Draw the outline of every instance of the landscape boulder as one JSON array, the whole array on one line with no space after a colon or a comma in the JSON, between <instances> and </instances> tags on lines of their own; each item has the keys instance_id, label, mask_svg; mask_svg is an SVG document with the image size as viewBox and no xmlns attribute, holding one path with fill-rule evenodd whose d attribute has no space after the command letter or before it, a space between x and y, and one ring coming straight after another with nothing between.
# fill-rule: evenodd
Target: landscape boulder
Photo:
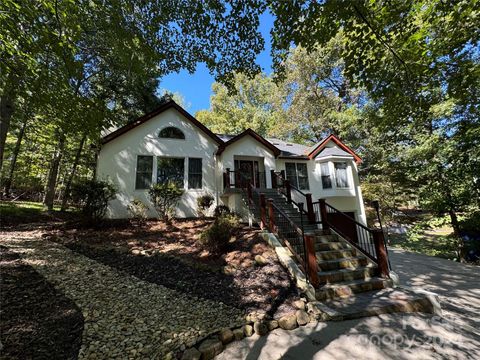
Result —
<instances>
[{"instance_id":1,"label":"landscape boulder","mask_svg":"<svg viewBox=\"0 0 480 360\"><path fill-rule=\"evenodd\" d=\"M278 320L279 327L285 330L292 330L296 328L297 328L297 320L295 315L293 314L289 315L286 315L282 317Z\"/></svg>"},{"instance_id":2,"label":"landscape boulder","mask_svg":"<svg viewBox=\"0 0 480 360\"><path fill-rule=\"evenodd\" d=\"M225 328L220 331L218 336L219 336L220 341L224 344L227 344L234 340L234 335L231 329Z\"/></svg>"},{"instance_id":3,"label":"landscape boulder","mask_svg":"<svg viewBox=\"0 0 480 360\"><path fill-rule=\"evenodd\" d=\"M266 335L268 333L268 329L267 325L263 322L258 321L254 323L254 330L257 335L262 336Z\"/></svg>"},{"instance_id":4,"label":"landscape boulder","mask_svg":"<svg viewBox=\"0 0 480 360\"><path fill-rule=\"evenodd\" d=\"M202 360L208 360L212 359L223 351L223 345L221 341L217 339L205 339L201 344L198 349L202 356L201 357Z\"/></svg>"}]
</instances>

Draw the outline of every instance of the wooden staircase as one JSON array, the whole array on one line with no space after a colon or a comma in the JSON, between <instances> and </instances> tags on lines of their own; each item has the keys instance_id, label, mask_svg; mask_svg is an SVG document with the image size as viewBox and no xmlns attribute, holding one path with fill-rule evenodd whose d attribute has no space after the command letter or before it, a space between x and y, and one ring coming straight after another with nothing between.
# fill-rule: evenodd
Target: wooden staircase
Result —
<instances>
[{"instance_id":1,"label":"wooden staircase","mask_svg":"<svg viewBox=\"0 0 480 360\"><path fill-rule=\"evenodd\" d=\"M270 199L294 222L299 226L303 226L305 233L313 234L315 239L315 253L318 266L318 274L320 285L316 292L316 300L324 300L349 297L356 293L384 289L392 286L392 281L379 276L377 265L336 234L319 230L316 225L308 224L305 215L301 215L297 208L275 189L262 189L261 192L265 194L266 198ZM303 258L303 249L292 241L293 250ZM259 219L258 209L253 208L255 215Z\"/></svg>"},{"instance_id":2,"label":"wooden staircase","mask_svg":"<svg viewBox=\"0 0 480 360\"><path fill-rule=\"evenodd\" d=\"M265 189L255 189L250 185L243 190L244 199L261 226L276 235L282 244L288 248L309 281L314 286L316 301L309 303L315 313L321 313L322 319L329 320L349 319L395 312L421 312L437 313L440 308L437 300L432 300L430 295L420 294L412 290L394 288L389 275L390 269L388 254L381 229L371 229L331 206L323 200L313 203L310 194L304 194L296 188L296 193L301 193L307 201L307 210L300 212L303 202L293 200L290 192L292 188L287 180L283 180L283 188ZM356 227L357 236L353 237L343 231L342 227L329 221L329 213L334 213L342 217L343 221ZM322 231L317 227L322 224Z\"/></svg>"}]
</instances>

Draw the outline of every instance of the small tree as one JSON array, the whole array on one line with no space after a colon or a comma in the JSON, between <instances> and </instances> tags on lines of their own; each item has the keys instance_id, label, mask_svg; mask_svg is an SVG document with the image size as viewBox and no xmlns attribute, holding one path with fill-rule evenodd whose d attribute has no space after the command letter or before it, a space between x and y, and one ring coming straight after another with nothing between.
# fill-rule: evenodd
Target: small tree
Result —
<instances>
[{"instance_id":1,"label":"small tree","mask_svg":"<svg viewBox=\"0 0 480 360\"><path fill-rule=\"evenodd\" d=\"M84 180L84 181L77 183L72 186L72 200L81 208L84 215L94 222L100 221L105 215L108 206L108 202L114 198L117 191L114 185L107 181L99 180Z\"/></svg>"},{"instance_id":2,"label":"small tree","mask_svg":"<svg viewBox=\"0 0 480 360\"><path fill-rule=\"evenodd\" d=\"M183 194L184 190L179 188L178 184L174 182L171 181L167 182L154 184L149 190L150 199L154 206L156 210L165 222L166 220L168 223L173 212L176 205Z\"/></svg>"},{"instance_id":3,"label":"small tree","mask_svg":"<svg viewBox=\"0 0 480 360\"><path fill-rule=\"evenodd\" d=\"M197 203L198 209L202 216L205 216L206 211L210 208L213 203L214 199L212 195L208 194L207 194L197 198Z\"/></svg>"}]
</instances>

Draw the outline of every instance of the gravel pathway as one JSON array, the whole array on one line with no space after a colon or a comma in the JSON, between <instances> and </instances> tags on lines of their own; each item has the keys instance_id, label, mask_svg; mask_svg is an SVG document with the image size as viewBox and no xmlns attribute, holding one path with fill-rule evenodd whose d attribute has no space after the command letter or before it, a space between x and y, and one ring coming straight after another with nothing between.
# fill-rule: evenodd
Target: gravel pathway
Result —
<instances>
[{"instance_id":1,"label":"gravel pathway","mask_svg":"<svg viewBox=\"0 0 480 360\"><path fill-rule=\"evenodd\" d=\"M82 311L85 321L79 358L161 358L192 344L220 328L243 324L241 310L214 301L202 299L155 284L143 281L133 276L116 270L74 252L61 245L41 240L41 238L19 233L4 233L0 238L2 244L20 254L24 260L69 298L73 300Z\"/></svg>"}]
</instances>

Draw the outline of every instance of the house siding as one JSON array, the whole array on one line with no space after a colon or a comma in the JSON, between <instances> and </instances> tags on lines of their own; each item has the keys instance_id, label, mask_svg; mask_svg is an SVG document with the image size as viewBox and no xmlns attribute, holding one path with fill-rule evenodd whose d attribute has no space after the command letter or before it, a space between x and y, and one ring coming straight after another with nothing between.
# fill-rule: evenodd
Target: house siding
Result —
<instances>
[{"instance_id":1,"label":"house siding","mask_svg":"<svg viewBox=\"0 0 480 360\"><path fill-rule=\"evenodd\" d=\"M149 216L153 217L157 215L148 196L148 190L135 190L135 184L137 155L151 155L157 157L179 157L186 158L191 157L202 158L203 175L202 179L203 185L202 189L188 189L188 163L185 161L184 186L185 192L177 207L175 215L179 217L190 217L197 216L197 197L209 193L218 199L217 188L217 182L215 158L218 145L207 135L177 111L173 109L169 109L137 127L105 144L100 151L97 164L97 179L109 179L117 187L118 191L116 198L109 203L107 215L110 218L123 218L130 217L127 208L132 199L138 199L149 207ZM159 130L169 126L175 126L184 132L186 140L158 138ZM156 175L156 160L154 157L153 180Z\"/></svg>"}]
</instances>

